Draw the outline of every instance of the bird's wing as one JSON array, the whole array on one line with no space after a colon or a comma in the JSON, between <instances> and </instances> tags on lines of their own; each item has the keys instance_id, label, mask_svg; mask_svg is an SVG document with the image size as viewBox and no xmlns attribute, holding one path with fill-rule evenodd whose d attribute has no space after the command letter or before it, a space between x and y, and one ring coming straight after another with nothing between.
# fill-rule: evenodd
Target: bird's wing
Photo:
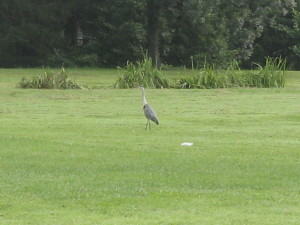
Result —
<instances>
[{"instance_id":1,"label":"bird's wing","mask_svg":"<svg viewBox=\"0 0 300 225\"><path fill-rule=\"evenodd\" d=\"M144 108L144 113L147 118L151 120L157 124L159 123L158 120L158 119L154 110L147 104L145 104L143 108Z\"/></svg>"}]
</instances>

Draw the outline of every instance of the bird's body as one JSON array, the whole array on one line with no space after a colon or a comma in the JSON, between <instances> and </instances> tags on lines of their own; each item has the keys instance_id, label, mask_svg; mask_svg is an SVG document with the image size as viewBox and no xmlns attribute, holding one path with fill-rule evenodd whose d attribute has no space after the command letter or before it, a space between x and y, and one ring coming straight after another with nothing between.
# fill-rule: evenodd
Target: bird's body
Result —
<instances>
[{"instance_id":1,"label":"bird's body","mask_svg":"<svg viewBox=\"0 0 300 225\"><path fill-rule=\"evenodd\" d=\"M151 120L158 125L159 125L159 122L155 112L154 111L150 106L151 105L145 104L143 105L144 113L146 117L147 118Z\"/></svg>"},{"instance_id":2,"label":"bird's body","mask_svg":"<svg viewBox=\"0 0 300 225\"><path fill-rule=\"evenodd\" d=\"M159 122L155 112L147 102L145 96L145 92L143 87L141 85L140 87L142 91L142 99L144 114L145 116L148 120L147 119L146 130L149 124L149 129L151 129L150 120L157 124L158 126L159 124Z\"/></svg>"}]
</instances>

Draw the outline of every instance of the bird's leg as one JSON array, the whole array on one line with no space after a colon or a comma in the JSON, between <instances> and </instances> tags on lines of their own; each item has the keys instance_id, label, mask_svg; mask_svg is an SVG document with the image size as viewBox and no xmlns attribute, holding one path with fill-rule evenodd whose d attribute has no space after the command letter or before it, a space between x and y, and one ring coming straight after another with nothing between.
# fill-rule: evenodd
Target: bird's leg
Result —
<instances>
[{"instance_id":1,"label":"bird's leg","mask_svg":"<svg viewBox=\"0 0 300 225\"><path fill-rule=\"evenodd\" d=\"M150 120L148 120L149 122L149 130L151 130L151 125Z\"/></svg>"},{"instance_id":2,"label":"bird's leg","mask_svg":"<svg viewBox=\"0 0 300 225\"><path fill-rule=\"evenodd\" d=\"M148 119L146 125L146 129L145 127L146 131L148 126L149 120L150 119Z\"/></svg>"}]
</instances>

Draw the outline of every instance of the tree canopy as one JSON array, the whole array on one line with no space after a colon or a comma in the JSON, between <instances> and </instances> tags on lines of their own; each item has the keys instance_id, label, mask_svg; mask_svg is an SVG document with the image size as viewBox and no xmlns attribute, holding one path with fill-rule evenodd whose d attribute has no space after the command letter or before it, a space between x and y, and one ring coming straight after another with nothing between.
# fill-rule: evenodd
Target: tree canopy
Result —
<instances>
[{"instance_id":1,"label":"tree canopy","mask_svg":"<svg viewBox=\"0 0 300 225\"><path fill-rule=\"evenodd\" d=\"M300 55L300 17L299 8L300 0L262 0L258 1L246 0L115 0L84 0L55 0L51 1L43 0L0 0L0 67L59 66L63 63L68 66L91 66L112 67L126 65L127 60L134 61L140 58L144 50L148 50L153 62L159 66L163 64L177 66L194 64L200 66L205 62L213 63L220 67L228 65L234 58L245 68L250 68L253 62L262 62L266 56L287 58L289 66L294 69L299 69L298 62Z\"/></svg>"}]
</instances>

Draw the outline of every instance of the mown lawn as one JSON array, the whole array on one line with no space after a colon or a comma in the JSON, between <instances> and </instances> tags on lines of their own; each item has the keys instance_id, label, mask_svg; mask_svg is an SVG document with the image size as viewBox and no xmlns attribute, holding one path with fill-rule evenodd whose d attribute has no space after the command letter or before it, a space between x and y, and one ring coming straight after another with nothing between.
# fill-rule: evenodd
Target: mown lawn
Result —
<instances>
[{"instance_id":1,"label":"mown lawn","mask_svg":"<svg viewBox=\"0 0 300 225\"><path fill-rule=\"evenodd\" d=\"M145 131L146 120L143 115L139 88L123 90L107 88L117 79L118 71L111 69L67 69L71 76L80 83L94 88L89 90L26 90L15 87L23 75L30 77L42 71L38 69L0 69L0 224L43 224L47 225L60 224L143 225L147 224L182 225L203 224L207 225L284 224L299 224L300 216L300 72L289 72L286 87L281 89L238 89L196 90L146 89L147 100L157 112L161 126L152 125L152 131ZM181 142L194 142L192 147L182 147ZM174 76L180 72L169 70L167 76Z\"/></svg>"}]
</instances>

